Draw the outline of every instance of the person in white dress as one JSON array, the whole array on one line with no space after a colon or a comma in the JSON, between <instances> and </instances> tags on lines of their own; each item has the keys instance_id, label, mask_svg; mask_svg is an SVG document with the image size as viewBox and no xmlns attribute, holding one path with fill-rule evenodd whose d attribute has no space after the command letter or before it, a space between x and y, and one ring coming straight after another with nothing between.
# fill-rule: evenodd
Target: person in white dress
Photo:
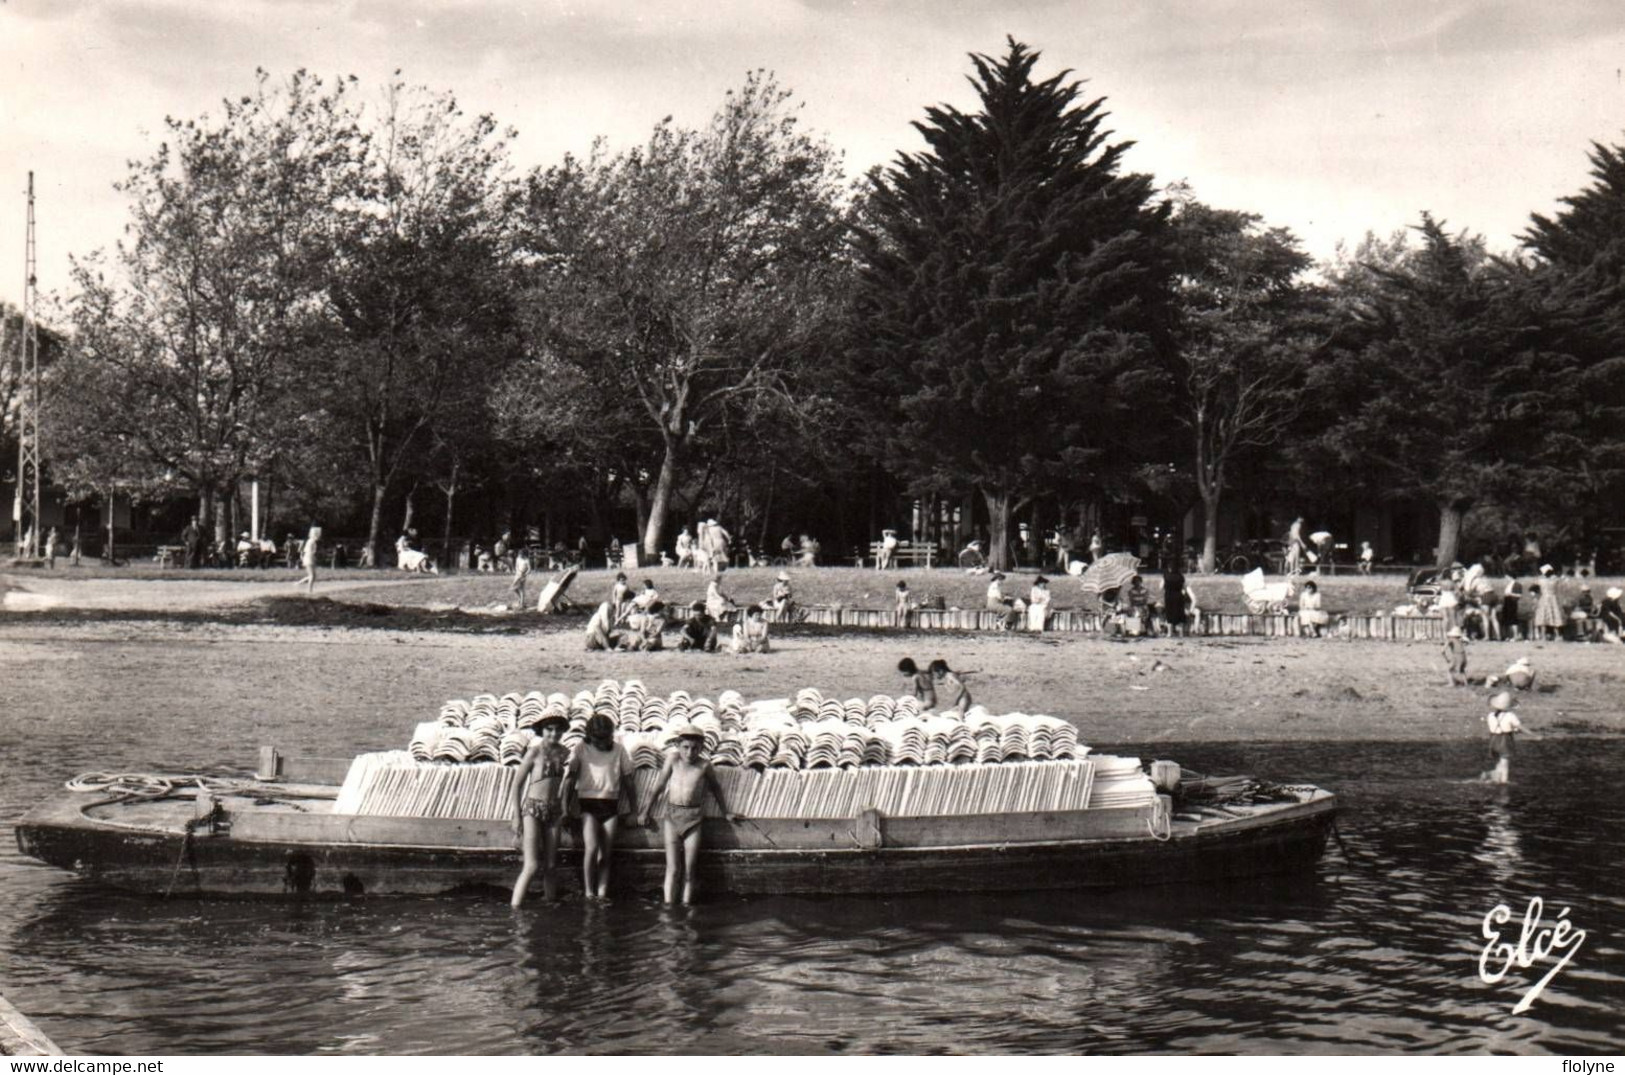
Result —
<instances>
[{"instance_id":1,"label":"person in white dress","mask_svg":"<svg viewBox=\"0 0 1625 1075\"><path fill-rule=\"evenodd\" d=\"M1026 610L1027 626L1030 631L1041 632L1045 629L1051 596L1047 579L1040 575L1032 585Z\"/></svg>"}]
</instances>

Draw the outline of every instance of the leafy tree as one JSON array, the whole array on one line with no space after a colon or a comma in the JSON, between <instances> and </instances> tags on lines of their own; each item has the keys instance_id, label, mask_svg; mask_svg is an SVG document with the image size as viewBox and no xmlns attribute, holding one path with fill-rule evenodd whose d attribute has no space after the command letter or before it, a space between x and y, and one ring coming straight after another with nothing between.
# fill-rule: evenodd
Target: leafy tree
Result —
<instances>
[{"instance_id":1,"label":"leafy tree","mask_svg":"<svg viewBox=\"0 0 1625 1075\"><path fill-rule=\"evenodd\" d=\"M484 422L485 394L518 349L510 265L514 189L506 177L508 145L514 136L485 114L466 122L453 97L408 87L393 81L344 192L334 251L325 272L328 330L308 351L309 375L341 458L360 456L371 501L365 557L377 557L385 500L401 473L423 467L437 443L443 454L464 455L458 444L472 423Z\"/></svg>"},{"instance_id":2,"label":"leafy tree","mask_svg":"<svg viewBox=\"0 0 1625 1075\"><path fill-rule=\"evenodd\" d=\"M110 254L74 262L75 293L68 311L74 346L51 373L48 452L56 471L90 488L118 482L146 488L184 486L202 494L206 519L218 497L275 454L301 324L317 304L318 267L328 256L337 178L353 160L354 135L341 84L330 89L302 71L278 87L261 71L256 92L225 103L220 119L166 120L167 138L149 160L132 162L120 189L131 199L130 237Z\"/></svg>"},{"instance_id":3,"label":"leafy tree","mask_svg":"<svg viewBox=\"0 0 1625 1075\"><path fill-rule=\"evenodd\" d=\"M1102 99L1086 101L1067 71L1037 82L1032 75L1040 55L1012 39L1001 59L972 55L979 110L969 114L941 104L914 125L928 145L873 174L856 251L860 267L853 304L852 372L871 406L886 462L917 491L953 489L979 492L988 510L995 563L1006 564L1010 515L1056 482L1107 463L1114 448L1133 445L1126 383L1148 371L1168 298L1165 206L1153 206L1151 177L1119 171L1129 142L1108 143Z\"/></svg>"},{"instance_id":4,"label":"leafy tree","mask_svg":"<svg viewBox=\"0 0 1625 1075\"><path fill-rule=\"evenodd\" d=\"M1316 341L1308 319L1310 291L1299 280L1311 262L1289 230L1263 227L1259 215L1211 208L1180 190L1173 225L1179 318L1172 355L1178 420L1190 436L1195 485L1204 506L1202 569L1214 570L1220 503L1244 457L1278 446L1291 434L1306 397L1302 389L1307 360Z\"/></svg>"},{"instance_id":5,"label":"leafy tree","mask_svg":"<svg viewBox=\"0 0 1625 1075\"><path fill-rule=\"evenodd\" d=\"M1494 497L1517 498L1560 476L1561 469L1548 446L1546 421L1558 401L1551 391L1560 367L1540 344L1541 331L1504 266L1489 260L1478 242L1447 234L1442 225L1425 214L1418 230L1421 244L1387 267L1367 265L1356 279L1333 279L1347 315L1322 364L1315 369L1309 389L1331 400L1338 417L1317 439L1342 465L1349 478L1382 495L1427 501L1437 506L1440 522L1437 562L1441 568L1456 560L1463 514L1475 504Z\"/></svg>"},{"instance_id":6,"label":"leafy tree","mask_svg":"<svg viewBox=\"0 0 1625 1075\"><path fill-rule=\"evenodd\" d=\"M728 96L705 130L685 130L666 119L640 149L612 154L600 143L587 160L571 159L532 178L529 217L536 348L577 369L584 384L614 385L636 406L639 427L659 437L659 457L648 496L642 551L652 558L662 544L674 498L712 428L760 394L785 394L785 370L818 357L830 312L829 283L841 237L838 161L827 145L801 131L790 97L768 74L756 72Z\"/></svg>"}]
</instances>

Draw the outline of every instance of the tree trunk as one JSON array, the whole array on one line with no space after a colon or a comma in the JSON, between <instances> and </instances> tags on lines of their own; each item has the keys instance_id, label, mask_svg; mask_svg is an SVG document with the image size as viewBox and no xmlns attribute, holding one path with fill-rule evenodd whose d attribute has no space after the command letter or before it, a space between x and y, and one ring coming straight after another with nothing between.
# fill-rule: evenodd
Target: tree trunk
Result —
<instances>
[{"instance_id":1,"label":"tree trunk","mask_svg":"<svg viewBox=\"0 0 1625 1075\"><path fill-rule=\"evenodd\" d=\"M1462 521L1466 511L1470 506L1470 502L1457 499L1440 502L1439 506L1440 516L1440 528L1435 568L1441 572L1447 569L1458 557Z\"/></svg>"},{"instance_id":2,"label":"tree trunk","mask_svg":"<svg viewBox=\"0 0 1625 1075\"><path fill-rule=\"evenodd\" d=\"M660 470L649 509L648 519L643 539L643 555L653 562L657 562L676 478L678 445L674 440L667 438Z\"/></svg>"},{"instance_id":3,"label":"tree trunk","mask_svg":"<svg viewBox=\"0 0 1625 1075\"><path fill-rule=\"evenodd\" d=\"M376 479L374 483L367 541L362 552L362 566L372 567L378 564L378 544L381 527L382 509L386 490L385 483Z\"/></svg>"},{"instance_id":4,"label":"tree trunk","mask_svg":"<svg viewBox=\"0 0 1625 1075\"><path fill-rule=\"evenodd\" d=\"M107 498L107 540L106 549L103 559L110 564L115 562L115 534L116 492L110 487Z\"/></svg>"},{"instance_id":5,"label":"tree trunk","mask_svg":"<svg viewBox=\"0 0 1625 1075\"><path fill-rule=\"evenodd\" d=\"M1204 510L1202 551L1200 564L1203 573L1212 573L1216 570L1218 521L1221 489L1215 486L1204 486L1200 491Z\"/></svg>"},{"instance_id":6,"label":"tree trunk","mask_svg":"<svg viewBox=\"0 0 1625 1075\"><path fill-rule=\"evenodd\" d=\"M418 486L414 483L406 495L401 533L410 534L413 528L415 512L415 496Z\"/></svg>"},{"instance_id":7,"label":"tree trunk","mask_svg":"<svg viewBox=\"0 0 1625 1075\"><path fill-rule=\"evenodd\" d=\"M457 558L453 551L451 540L454 503L457 487L458 465L454 462L451 466L447 483L444 488L445 496L445 515L443 525L442 553L443 567L451 568L457 565Z\"/></svg>"},{"instance_id":8,"label":"tree trunk","mask_svg":"<svg viewBox=\"0 0 1625 1075\"><path fill-rule=\"evenodd\" d=\"M989 517L989 538L988 561L992 569L1006 571L1011 568L1009 529L1012 497L1003 489L992 491L983 488L982 493Z\"/></svg>"}]
</instances>

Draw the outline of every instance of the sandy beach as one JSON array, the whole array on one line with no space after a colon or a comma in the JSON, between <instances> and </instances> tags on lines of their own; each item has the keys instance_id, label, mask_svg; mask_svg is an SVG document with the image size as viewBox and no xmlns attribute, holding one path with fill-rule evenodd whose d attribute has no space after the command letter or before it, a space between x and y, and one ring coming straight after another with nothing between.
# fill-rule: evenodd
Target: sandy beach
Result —
<instances>
[{"instance_id":1,"label":"sandy beach","mask_svg":"<svg viewBox=\"0 0 1625 1075\"><path fill-rule=\"evenodd\" d=\"M416 721L431 718L443 700L484 692L577 690L607 678L642 678L652 692L687 691L713 696L730 687L750 698L784 697L807 685L843 697L901 692L897 660L943 658L969 672L975 699L995 712L1043 712L1067 718L1096 747L1126 749L1185 742L1257 741L1451 740L1481 736L1488 690L1449 687L1435 644L1321 639L1207 638L1111 642L1094 636L855 631L783 633L767 656L583 652L578 623L529 615L502 617L501 631L248 623L265 598L288 595L288 582L177 582L95 579L45 584L31 575L0 612L0 711L66 720L163 741L178 735L201 736L213 757L250 761L260 741L295 749L312 723L344 726L343 741L357 750L404 746ZM1519 697L1516 707L1527 726L1546 735L1612 736L1625 733L1625 647L1568 643L1482 643L1470 647L1469 670L1478 680L1526 654L1538 671L1537 690ZM378 586L374 580L325 582L341 610L344 590ZM402 594L416 592L416 580L399 581Z\"/></svg>"}]
</instances>

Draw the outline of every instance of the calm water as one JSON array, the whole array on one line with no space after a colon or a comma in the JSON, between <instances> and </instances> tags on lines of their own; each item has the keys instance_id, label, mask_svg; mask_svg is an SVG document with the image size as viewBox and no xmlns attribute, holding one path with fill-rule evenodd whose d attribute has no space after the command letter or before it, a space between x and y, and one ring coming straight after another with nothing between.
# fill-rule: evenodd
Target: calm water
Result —
<instances>
[{"instance_id":1,"label":"calm water","mask_svg":"<svg viewBox=\"0 0 1625 1075\"><path fill-rule=\"evenodd\" d=\"M1625 825L1614 742L1551 739L1527 745L1507 790L1465 782L1481 765L1479 744L1208 745L1158 751L1204 772L1248 771L1326 785L1343 796L1346 855L1333 845L1314 875L1198 892L1163 889L1117 895L719 900L684 913L636 898L597 908L575 901L514 916L499 897L330 903L160 901L103 891L19 858L8 828L0 852L0 990L70 1053L457 1053L578 1051L873 1052L1616 1052L1625 1046ZM1501 901L1520 913L1534 895L1587 931L1584 947L1524 1016L1509 1011L1542 969L1489 986L1478 981L1481 919ZM77 738L47 745L8 734L0 745L0 826L77 770L153 764L134 748L121 759Z\"/></svg>"}]
</instances>

